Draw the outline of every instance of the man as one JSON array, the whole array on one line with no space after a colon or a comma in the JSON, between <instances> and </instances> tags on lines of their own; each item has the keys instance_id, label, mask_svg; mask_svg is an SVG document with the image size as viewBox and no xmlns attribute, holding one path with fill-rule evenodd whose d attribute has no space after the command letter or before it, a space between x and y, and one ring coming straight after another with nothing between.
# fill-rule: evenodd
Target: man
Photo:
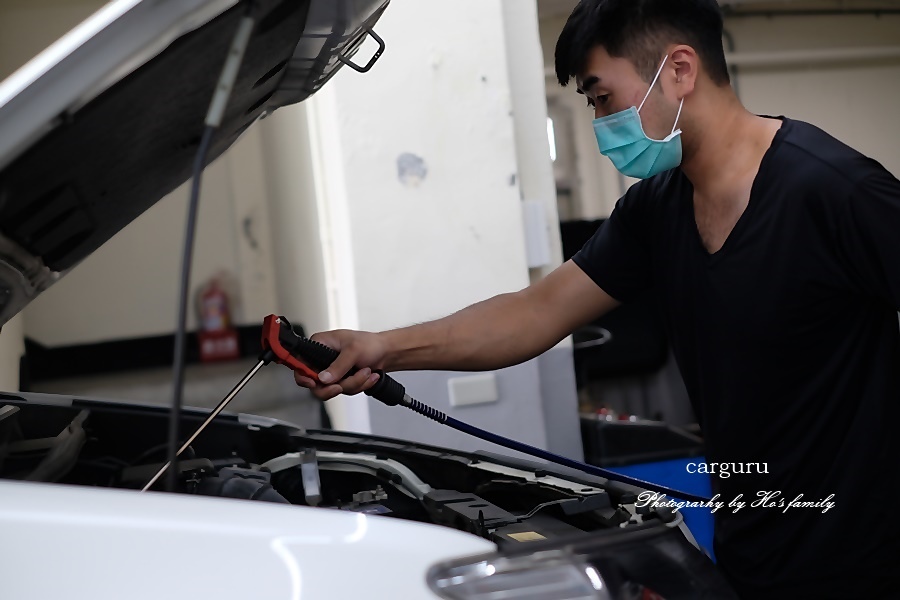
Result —
<instances>
[{"instance_id":1,"label":"man","mask_svg":"<svg viewBox=\"0 0 900 600\"><path fill-rule=\"evenodd\" d=\"M809 124L789 119L756 116L744 109L731 89L721 41L722 19L715 0L582 0L570 17L556 45L556 71L561 85L573 79L593 110L599 147L624 174L644 179L626 192L607 222L574 258L528 289L492 298L437 321L381 333L333 331L314 338L341 351L338 359L316 381L297 377L321 399L364 391L378 380L373 370L489 370L516 364L541 354L578 327L642 293L654 293L703 433L709 462L760 463L766 472L714 478L715 491L734 507L716 512L715 554L723 572L743 598L879 598L899 596L900 521L890 511L897 501L899 443L893 430L900 421L900 183L881 166ZM363 368L356 375L342 379L352 366Z\"/></svg>"}]
</instances>

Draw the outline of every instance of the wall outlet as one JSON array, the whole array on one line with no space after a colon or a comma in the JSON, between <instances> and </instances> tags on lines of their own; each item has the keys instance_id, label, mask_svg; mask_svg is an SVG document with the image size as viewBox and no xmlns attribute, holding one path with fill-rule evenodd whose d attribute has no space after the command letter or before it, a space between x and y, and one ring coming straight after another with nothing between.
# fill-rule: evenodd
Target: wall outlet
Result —
<instances>
[{"instance_id":1,"label":"wall outlet","mask_svg":"<svg viewBox=\"0 0 900 600\"><path fill-rule=\"evenodd\" d=\"M477 375L452 378L448 380L450 406L457 407L496 402L499 398L496 381L495 373L486 373Z\"/></svg>"}]
</instances>

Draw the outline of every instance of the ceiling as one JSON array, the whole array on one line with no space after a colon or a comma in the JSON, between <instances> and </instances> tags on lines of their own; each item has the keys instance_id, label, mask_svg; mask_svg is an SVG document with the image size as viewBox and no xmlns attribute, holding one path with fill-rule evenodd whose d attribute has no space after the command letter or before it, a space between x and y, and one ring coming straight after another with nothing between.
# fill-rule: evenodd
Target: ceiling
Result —
<instances>
[{"instance_id":1,"label":"ceiling","mask_svg":"<svg viewBox=\"0 0 900 600\"><path fill-rule=\"evenodd\" d=\"M551 19L561 17L565 17L569 15L577 4L579 0L537 0L537 3L539 19Z\"/></svg>"},{"instance_id":2,"label":"ceiling","mask_svg":"<svg viewBox=\"0 0 900 600\"><path fill-rule=\"evenodd\" d=\"M900 0L718 0L726 15L731 14L739 14L743 12L768 12L774 14L785 12L795 13L805 11L817 12L826 11L853 12L862 12L900 9Z\"/></svg>"},{"instance_id":3,"label":"ceiling","mask_svg":"<svg viewBox=\"0 0 900 600\"><path fill-rule=\"evenodd\" d=\"M900 0L718 0L726 15L755 14L764 13L769 14L830 11L853 12L900 11ZM537 0L539 19L550 19L568 16L577 4L579 0Z\"/></svg>"}]
</instances>

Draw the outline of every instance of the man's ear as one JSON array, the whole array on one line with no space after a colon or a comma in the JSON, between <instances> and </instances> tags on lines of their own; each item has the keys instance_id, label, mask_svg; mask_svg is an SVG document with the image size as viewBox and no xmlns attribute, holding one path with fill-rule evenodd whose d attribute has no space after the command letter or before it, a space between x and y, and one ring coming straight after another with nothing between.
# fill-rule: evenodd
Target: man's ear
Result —
<instances>
[{"instance_id":1,"label":"man's ear","mask_svg":"<svg viewBox=\"0 0 900 600\"><path fill-rule=\"evenodd\" d=\"M685 45L676 45L669 49L670 60L666 67L666 71L670 73L673 80L678 97L682 98L689 95L693 92L699 74L700 64L699 58L696 52L692 47Z\"/></svg>"}]
</instances>

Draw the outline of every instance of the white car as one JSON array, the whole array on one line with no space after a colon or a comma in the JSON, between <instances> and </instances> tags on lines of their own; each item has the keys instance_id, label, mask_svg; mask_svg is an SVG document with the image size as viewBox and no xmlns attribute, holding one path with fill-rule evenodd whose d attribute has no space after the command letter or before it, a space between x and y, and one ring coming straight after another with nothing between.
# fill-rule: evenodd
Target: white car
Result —
<instances>
[{"instance_id":1,"label":"white car","mask_svg":"<svg viewBox=\"0 0 900 600\"><path fill-rule=\"evenodd\" d=\"M5 600L93 599L409 599L681 599L734 597L707 557L698 548L679 513L636 503L640 490L573 471L486 453L465 453L398 440L327 430L309 431L269 418L223 413L193 442L178 466L176 492L140 491L165 461L168 409L64 396L0 393L0 596ZM314 94L342 64L366 71L352 56L389 3L385 0L115 0L0 85L0 324L189 176L204 118L224 57L242 15L251 7L256 20L209 160L221 154L262 114ZM181 431L192 431L206 416L204 410L184 410Z\"/></svg>"}]
</instances>

